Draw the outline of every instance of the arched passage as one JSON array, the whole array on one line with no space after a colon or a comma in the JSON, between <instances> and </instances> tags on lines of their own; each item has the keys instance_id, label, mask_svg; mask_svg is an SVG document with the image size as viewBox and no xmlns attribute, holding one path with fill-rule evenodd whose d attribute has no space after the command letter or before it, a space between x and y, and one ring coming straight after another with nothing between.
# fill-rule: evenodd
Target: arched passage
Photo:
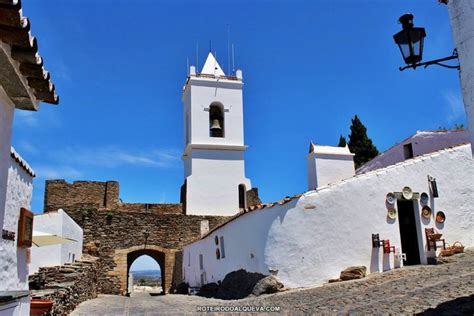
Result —
<instances>
[{"instance_id":1,"label":"arched passage","mask_svg":"<svg viewBox=\"0 0 474 316\"><path fill-rule=\"evenodd\" d=\"M172 249L166 249L158 246L150 245L144 245L142 246L136 246L124 249L115 250L114 261L116 266L115 266L114 271L109 272L110 275L114 275L119 278L120 292L124 295L128 295L128 276L129 270L134 260L143 255L147 255L155 259L160 266L161 270L161 276L163 292L167 294L171 289L174 270L176 250Z\"/></svg>"},{"instance_id":2,"label":"arched passage","mask_svg":"<svg viewBox=\"0 0 474 316\"><path fill-rule=\"evenodd\" d=\"M147 292L162 293L162 280L163 276L161 274L163 270L160 265L160 261L162 262L165 260L158 260L146 253L140 254L140 250L127 255L128 271L128 277L127 284L128 294L138 291L141 292Z\"/></svg>"}]
</instances>

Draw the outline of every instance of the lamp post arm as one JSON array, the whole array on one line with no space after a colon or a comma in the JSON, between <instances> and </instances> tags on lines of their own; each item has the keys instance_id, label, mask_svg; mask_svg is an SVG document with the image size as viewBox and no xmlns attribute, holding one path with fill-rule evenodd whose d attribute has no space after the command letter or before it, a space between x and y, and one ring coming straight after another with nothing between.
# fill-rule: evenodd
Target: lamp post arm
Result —
<instances>
[{"instance_id":1,"label":"lamp post arm","mask_svg":"<svg viewBox=\"0 0 474 316\"><path fill-rule=\"evenodd\" d=\"M404 67L399 67L399 70L402 71L406 69L411 68L416 69L417 67L424 66L424 68L426 68L431 65L438 65L447 68L456 69L460 69L459 65L454 66L442 64L440 62L456 59L458 58L458 55L456 50L454 50L453 55L448 57L443 58L415 64L406 66Z\"/></svg>"}]
</instances>

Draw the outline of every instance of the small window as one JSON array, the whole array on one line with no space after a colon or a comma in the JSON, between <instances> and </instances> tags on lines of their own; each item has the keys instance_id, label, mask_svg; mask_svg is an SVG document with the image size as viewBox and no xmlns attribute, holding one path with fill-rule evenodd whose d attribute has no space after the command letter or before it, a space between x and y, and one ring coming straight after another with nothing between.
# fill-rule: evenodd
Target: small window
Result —
<instances>
[{"instance_id":1,"label":"small window","mask_svg":"<svg viewBox=\"0 0 474 316\"><path fill-rule=\"evenodd\" d=\"M412 143L408 143L403 146L404 151L404 155L405 159L410 159L414 157Z\"/></svg>"},{"instance_id":2,"label":"small window","mask_svg":"<svg viewBox=\"0 0 474 316\"><path fill-rule=\"evenodd\" d=\"M224 137L224 115L222 107L218 105L211 105L209 111L209 121L210 137Z\"/></svg>"},{"instance_id":3,"label":"small window","mask_svg":"<svg viewBox=\"0 0 474 316\"><path fill-rule=\"evenodd\" d=\"M75 260L75 255L73 252L72 257L72 261L74 264Z\"/></svg>"},{"instance_id":4,"label":"small window","mask_svg":"<svg viewBox=\"0 0 474 316\"><path fill-rule=\"evenodd\" d=\"M202 270L204 269L203 264L203 256L201 253L199 256L199 265L201 270Z\"/></svg>"},{"instance_id":5,"label":"small window","mask_svg":"<svg viewBox=\"0 0 474 316\"><path fill-rule=\"evenodd\" d=\"M188 267L190 267L190 263L191 259L190 258L190 252L188 252Z\"/></svg>"},{"instance_id":6,"label":"small window","mask_svg":"<svg viewBox=\"0 0 474 316\"><path fill-rule=\"evenodd\" d=\"M239 208L241 209L245 209L246 207L246 188L244 184L240 184L238 187L239 201Z\"/></svg>"},{"instance_id":7,"label":"small window","mask_svg":"<svg viewBox=\"0 0 474 316\"><path fill-rule=\"evenodd\" d=\"M221 252L220 250L221 256L222 259L225 258L225 251L224 238L222 235L220 238L220 244Z\"/></svg>"}]
</instances>

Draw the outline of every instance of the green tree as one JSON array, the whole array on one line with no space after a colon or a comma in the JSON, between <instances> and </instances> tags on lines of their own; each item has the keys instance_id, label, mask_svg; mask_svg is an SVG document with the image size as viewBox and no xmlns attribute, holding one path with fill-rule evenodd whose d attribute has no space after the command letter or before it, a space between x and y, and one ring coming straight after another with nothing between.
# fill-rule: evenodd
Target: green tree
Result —
<instances>
[{"instance_id":1,"label":"green tree","mask_svg":"<svg viewBox=\"0 0 474 316\"><path fill-rule=\"evenodd\" d=\"M367 135L367 130L356 114L355 116L351 121L352 123L350 128L351 132L349 136L349 141L348 145L351 152L355 154L354 159L355 167L358 168L368 161L377 156L379 152L375 146L372 141Z\"/></svg>"},{"instance_id":2,"label":"green tree","mask_svg":"<svg viewBox=\"0 0 474 316\"><path fill-rule=\"evenodd\" d=\"M346 142L346 138L344 136L340 135L338 146L339 147L345 147L347 143Z\"/></svg>"},{"instance_id":3,"label":"green tree","mask_svg":"<svg viewBox=\"0 0 474 316\"><path fill-rule=\"evenodd\" d=\"M139 280L139 284L142 286L144 286L146 282L144 278L140 278Z\"/></svg>"},{"instance_id":4,"label":"green tree","mask_svg":"<svg viewBox=\"0 0 474 316\"><path fill-rule=\"evenodd\" d=\"M455 124L453 128L454 132L455 131L465 130L466 129L464 125L465 124L459 123L461 124Z\"/></svg>"}]
</instances>

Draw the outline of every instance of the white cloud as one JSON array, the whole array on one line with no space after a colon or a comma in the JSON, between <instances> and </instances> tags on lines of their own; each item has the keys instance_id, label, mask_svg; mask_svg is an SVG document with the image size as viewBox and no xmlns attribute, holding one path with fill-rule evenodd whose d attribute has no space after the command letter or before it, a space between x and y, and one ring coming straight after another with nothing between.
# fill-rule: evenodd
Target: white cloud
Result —
<instances>
[{"instance_id":1,"label":"white cloud","mask_svg":"<svg viewBox=\"0 0 474 316\"><path fill-rule=\"evenodd\" d=\"M447 119L449 123L455 123L455 121L461 118L465 113L465 111L463 101L461 96L459 93L455 93L451 90L448 90L443 92L443 96L448 106L448 110Z\"/></svg>"},{"instance_id":2,"label":"white cloud","mask_svg":"<svg viewBox=\"0 0 474 316\"><path fill-rule=\"evenodd\" d=\"M17 146L16 146L20 154L23 152L25 153L36 154L39 152L37 147L30 142L22 140L18 142Z\"/></svg>"},{"instance_id":3,"label":"white cloud","mask_svg":"<svg viewBox=\"0 0 474 316\"><path fill-rule=\"evenodd\" d=\"M41 179L65 179L70 178L74 179L82 176L82 173L78 170L74 168L69 166L45 165L41 165L34 168L34 169L38 178Z\"/></svg>"},{"instance_id":4,"label":"white cloud","mask_svg":"<svg viewBox=\"0 0 474 316\"><path fill-rule=\"evenodd\" d=\"M23 111L15 111L15 115L19 123L24 126L31 127L36 127L40 124L39 123L37 116L37 112L31 111L21 110Z\"/></svg>"},{"instance_id":5,"label":"white cloud","mask_svg":"<svg viewBox=\"0 0 474 316\"><path fill-rule=\"evenodd\" d=\"M179 155L177 151L171 150L152 150L143 152L126 150L113 146L105 146L98 148L70 147L52 153L52 159L63 163L76 165L108 167L112 168L126 165L161 168L173 168L179 164Z\"/></svg>"}]
</instances>

